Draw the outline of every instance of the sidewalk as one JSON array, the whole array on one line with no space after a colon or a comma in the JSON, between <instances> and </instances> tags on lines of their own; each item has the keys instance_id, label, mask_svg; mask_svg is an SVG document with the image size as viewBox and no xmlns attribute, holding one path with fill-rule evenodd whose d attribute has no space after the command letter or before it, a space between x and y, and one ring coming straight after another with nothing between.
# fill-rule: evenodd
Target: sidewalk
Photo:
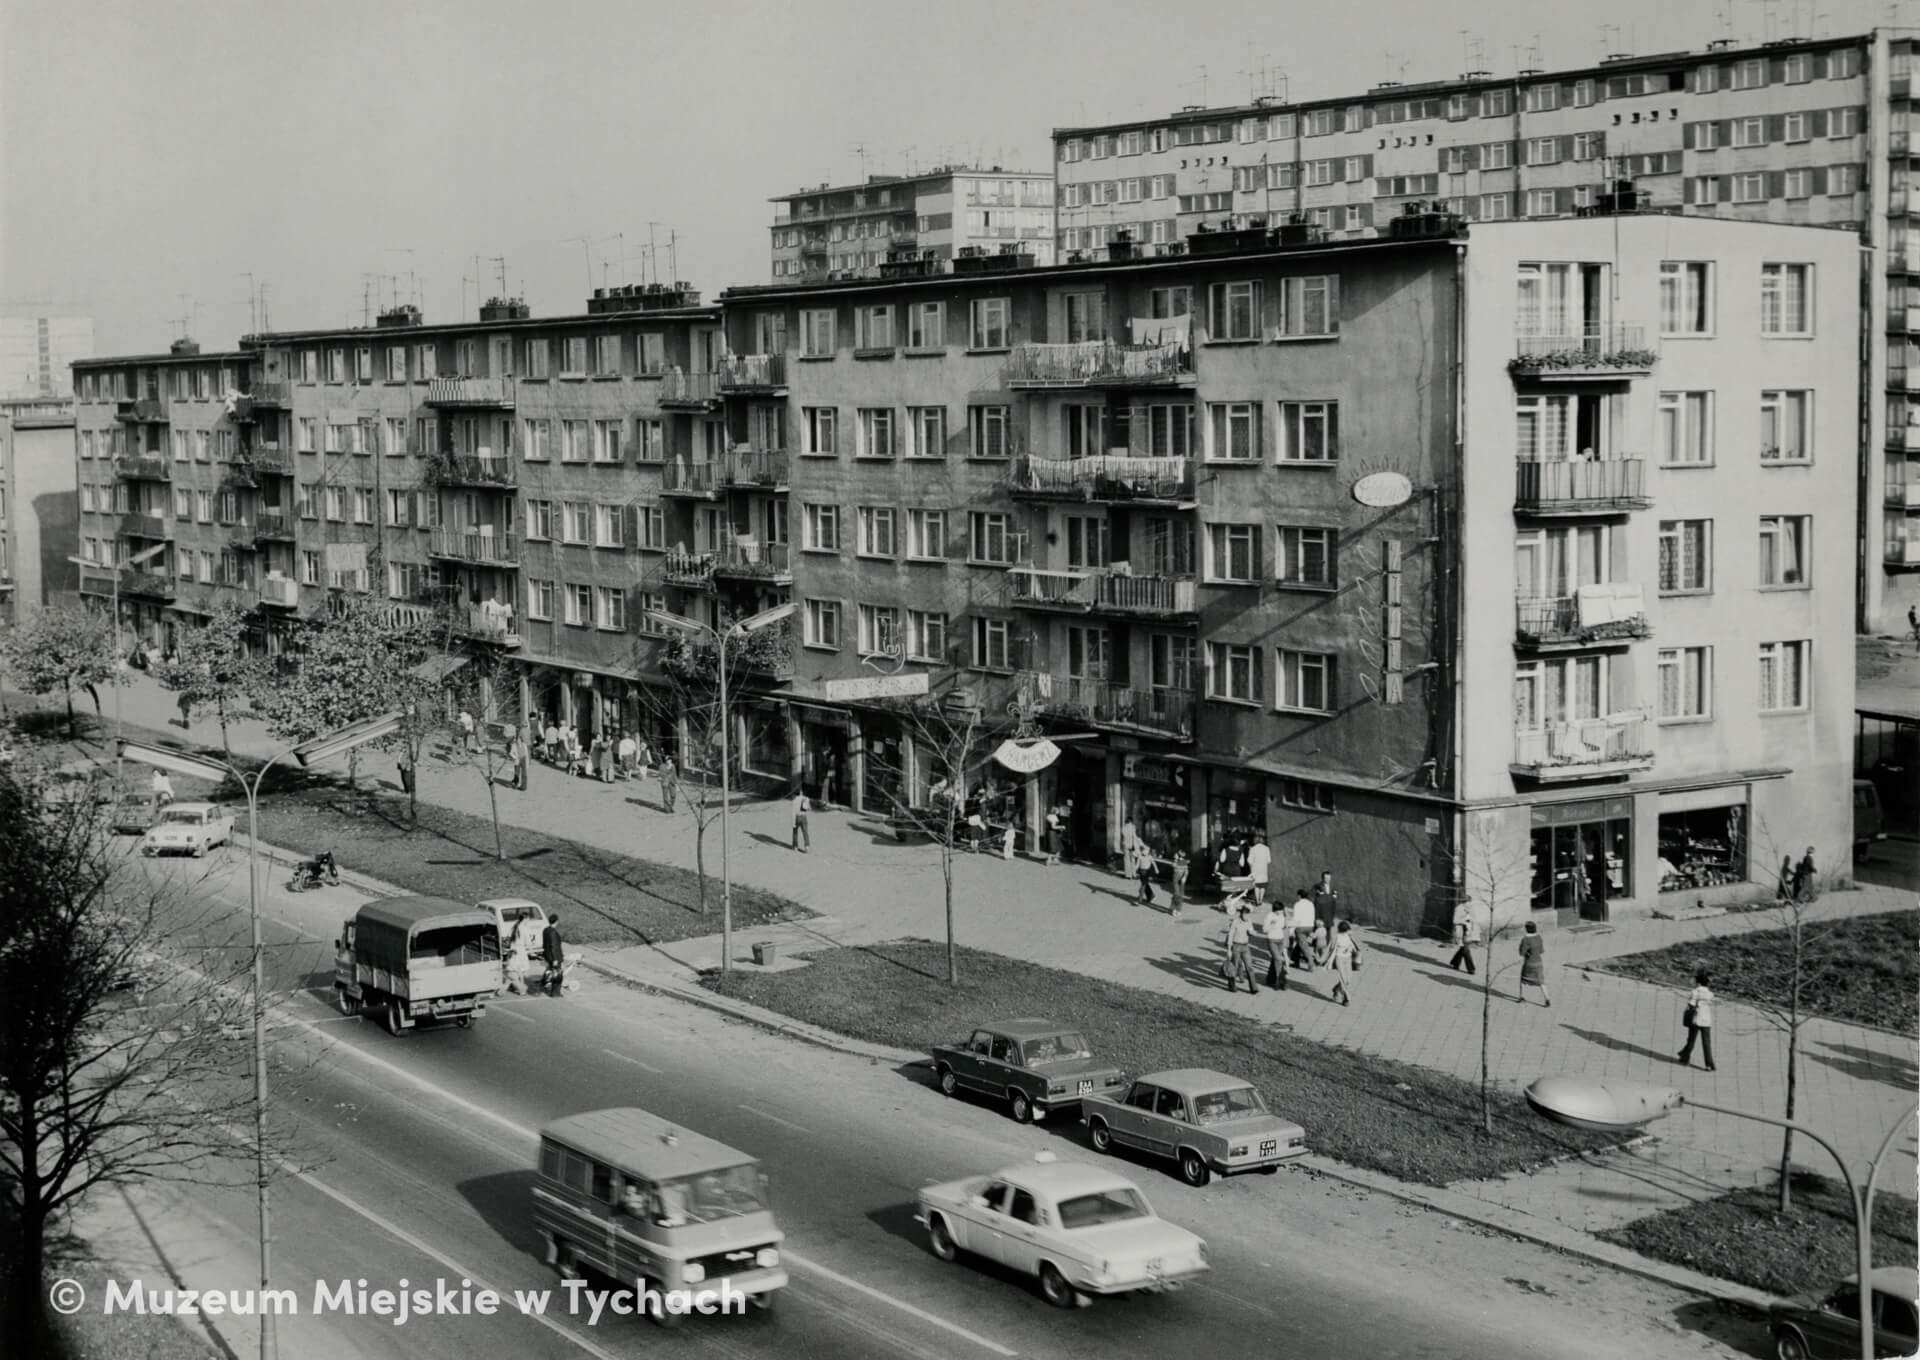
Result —
<instances>
[{"instance_id":1,"label":"sidewalk","mask_svg":"<svg viewBox=\"0 0 1920 1360\"><path fill-rule=\"evenodd\" d=\"M1329 973L1296 973L1288 992L1229 996L1215 974L1224 919L1211 908L1189 905L1184 922L1133 903L1132 884L1101 869L961 853L955 864L956 914L962 943L1250 1014L1314 1039L1477 1079L1482 995L1472 979L1448 971L1439 944L1359 931L1368 959L1349 1009L1327 1003ZM1725 1105L1777 1116L1785 1106L1785 1037L1749 1008L1722 1002L1716 1011L1717 1074L1675 1066L1683 997L1671 989L1581 969L1596 959L1775 924L1767 912L1686 922L1648 920L1554 932L1547 945L1553 1008L1512 1002L1517 961L1510 940L1496 946L1497 985L1489 1059L1497 1080L1516 1089L1540 1075L1565 1072L1664 1085ZM809 854L788 849L789 820L784 804L737 805L728 855L734 879L795 898L821 914L813 920L741 932L734 938L735 963L751 969L751 943L773 941L781 954L909 937L944 939L943 887L936 847L898 844L876 817L815 811ZM1778 1158L1780 1134L1762 1125L1688 1107L1651 1126L1655 1136L1629 1152L1490 1182L1451 1186L1447 1193L1587 1233L1766 1176ZM1913 1040L1864 1027L1812 1020L1803 1028L1798 1110L1859 1168L1915 1097L1920 1074ZM502 816L525 828L691 869L694 855L693 818L633 807L634 785L574 780L536 763L527 794L501 790ZM713 936L603 953L605 964L642 982L681 991L719 962L720 940ZM421 769L421 800L486 818L486 793L470 772L427 764ZM173 698L143 676L123 694L127 722L179 732ZM1913 891L1872 886L1823 898L1821 916L1914 909ZM1911 1195L1917 1180L1912 1131L1889 1154L1881 1185ZM233 731L235 751L263 756L278 748L256 726L243 724ZM1795 1144L1795 1161L1831 1175L1825 1154L1802 1139ZM363 774L394 784L391 760L375 753L362 762ZM185 736L218 747L218 727L200 719ZM708 831L708 871L720 861L717 824ZM263 839L272 840L271 804L262 810Z\"/></svg>"}]
</instances>

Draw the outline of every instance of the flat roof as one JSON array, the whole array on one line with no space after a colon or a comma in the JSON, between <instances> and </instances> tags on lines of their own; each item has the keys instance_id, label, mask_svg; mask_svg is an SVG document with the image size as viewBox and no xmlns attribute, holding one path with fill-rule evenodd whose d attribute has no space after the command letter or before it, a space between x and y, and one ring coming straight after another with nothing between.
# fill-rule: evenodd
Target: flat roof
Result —
<instances>
[{"instance_id":1,"label":"flat roof","mask_svg":"<svg viewBox=\"0 0 1920 1360\"><path fill-rule=\"evenodd\" d=\"M542 1138L561 1143L595 1160L659 1181L755 1163L757 1158L635 1106L590 1111L553 1121L542 1130Z\"/></svg>"},{"instance_id":2,"label":"flat roof","mask_svg":"<svg viewBox=\"0 0 1920 1360\"><path fill-rule=\"evenodd\" d=\"M252 357L251 351L237 349L226 351L205 351L188 354L163 353L110 356L94 356L69 361L72 368L106 365L143 364L162 364L166 363L187 364L202 363L217 360L246 360Z\"/></svg>"},{"instance_id":3,"label":"flat roof","mask_svg":"<svg viewBox=\"0 0 1920 1360\"><path fill-rule=\"evenodd\" d=\"M877 177L856 183L803 188L768 198L768 202L783 203L798 198L827 194L861 192L873 189L917 184L956 177L975 176L986 178L1031 178L1052 181L1053 171L1020 170L1000 168L950 166L938 170L910 175Z\"/></svg>"}]
</instances>

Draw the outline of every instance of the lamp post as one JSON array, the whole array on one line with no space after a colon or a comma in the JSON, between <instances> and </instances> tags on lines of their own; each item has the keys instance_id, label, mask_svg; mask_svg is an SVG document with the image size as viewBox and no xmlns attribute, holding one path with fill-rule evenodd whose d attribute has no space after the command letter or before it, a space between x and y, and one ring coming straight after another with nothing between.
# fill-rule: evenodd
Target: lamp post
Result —
<instances>
[{"instance_id":1,"label":"lamp post","mask_svg":"<svg viewBox=\"0 0 1920 1360\"><path fill-rule=\"evenodd\" d=\"M263 951L257 867L257 813L259 789L269 769L290 754L303 767L392 734L399 727L403 716L396 712L369 719L275 753L256 771L251 781L232 765L142 743L119 741L119 755L153 767L218 782L230 776L242 787L248 806L248 866L251 967L252 1055L254 1074L254 1110L260 1282L263 1297L270 1286L270 1211L264 1128L268 1097L265 1036ZM275 1350L275 1327L272 1309L260 1310L260 1360L272 1360Z\"/></svg>"},{"instance_id":2,"label":"lamp post","mask_svg":"<svg viewBox=\"0 0 1920 1360\"><path fill-rule=\"evenodd\" d=\"M717 652L719 718L721 730L721 842L723 919L721 969L723 974L731 971L732 955L731 885L728 851L730 820L730 718L728 688L727 643L744 638L791 615L797 606L790 602L760 612L721 628L711 627L686 617L653 610L646 611L646 616L656 622L679 631L712 638Z\"/></svg>"},{"instance_id":3,"label":"lamp post","mask_svg":"<svg viewBox=\"0 0 1920 1360\"><path fill-rule=\"evenodd\" d=\"M1822 1135L1795 1121L1691 1099L1675 1088L1604 1081L1592 1078L1558 1075L1539 1078L1526 1088L1525 1097L1535 1112L1550 1120L1580 1128L1607 1130L1639 1127L1686 1105L1785 1129L1804 1136L1824 1148L1837 1164L1848 1193L1855 1228L1858 1278L1857 1302L1861 1360L1875 1360L1871 1275L1873 1197L1881 1164L1897 1133L1911 1126L1920 1109L1918 1101L1889 1129L1865 1170L1864 1178L1857 1183L1842 1154Z\"/></svg>"},{"instance_id":4,"label":"lamp post","mask_svg":"<svg viewBox=\"0 0 1920 1360\"><path fill-rule=\"evenodd\" d=\"M129 557L126 562L111 565L111 605L113 636L113 649L116 674L114 687L115 727L114 735L117 747L122 738L122 712L120 686L117 672L120 664L120 584L122 568L138 566L165 552L170 544L162 542ZM104 565L76 555L71 555L66 559L84 570ZM117 790L123 771L123 761L116 755L115 780Z\"/></svg>"}]
</instances>

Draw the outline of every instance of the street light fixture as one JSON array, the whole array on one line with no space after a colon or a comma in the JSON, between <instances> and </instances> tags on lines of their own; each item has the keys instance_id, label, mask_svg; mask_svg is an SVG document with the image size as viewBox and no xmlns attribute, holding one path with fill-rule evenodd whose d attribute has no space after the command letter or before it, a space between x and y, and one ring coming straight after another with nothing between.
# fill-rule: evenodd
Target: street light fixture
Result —
<instances>
[{"instance_id":1,"label":"street light fixture","mask_svg":"<svg viewBox=\"0 0 1920 1360\"><path fill-rule=\"evenodd\" d=\"M120 584L122 567L136 567L165 552L170 545L164 541L129 557L124 563L116 564L101 563L76 555L69 555L67 561L84 569L107 568L112 576L111 602L113 637L113 649L116 672L120 664ZM122 738L122 712L120 687L117 674L114 689L115 723L115 740L118 744ZM116 757L115 780L117 790L123 771L123 763Z\"/></svg>"},{"instance_id":2,"label":"street light fixture","mask_svg":"<svg viewBox=\"0 0 1920 1360\"><path fill-rule=\"evenodd\" d=\"M713 638L717 653L719 719L721 730L721 766L722 820L721 835L723 921L721 967L723 974L730 973L732 964L732 932L730 867L728 854L730 799L730 716L728 694L727 643L742 639L793 614L797 606L789 602L759 612L719 629L682 616L654 610L646 610L646 617L657 623L681 632Z\"/></svg>"},{"instance_id":3,"label":"street light fixture","mask_svg":"<svg viewBox=\"0 0 1920 1360\"><path fill-rule=\"evenodd\" d=\"M263 1296L270 1287L270 1213L264 1126L268 1096L265 1035L263 957L258 877L257 818L259 789L270 767L290 754L303 767L389 735L399 727L403 715L393 712L353 724L277 752L258 768L250 782L236 766L163 747L122 740L117 745L118 756L160 769L217 782L231 776L246 795L248 811L248 872L251 940L254 1101L260 1281ZM273 1360L276 1330L271 1309L261 1310L260 1360Z\"/></svg>"},{"instance_id":4,"label":"street light fixture","mask_svg":"<svg viewBox=\"0 0 1920 1360\"><path fill-rule=\"evenodd\" d=\"M1871 1275L1873 1197L1880 1166L1897 1133L1910 1127L1920 1111L1919 1101L1888 1130L1858 1186L1844 1158L1828 1140L1799 1122L1691 1099L1675 1088L1644 1084L1611 1082L1576 1076L1557 1075L1539 1078L1526 1088L1525 1097L1535 1112L1550 1120L1583 1129L1614 1130L1639 1127L1686 1105L1799 1133L1824 1148L1839 1166L1853 1213L1856 1236L1858 1281L1858 1319L1861 1360L1875 1360Z\"/></svg>"}]
</instances>

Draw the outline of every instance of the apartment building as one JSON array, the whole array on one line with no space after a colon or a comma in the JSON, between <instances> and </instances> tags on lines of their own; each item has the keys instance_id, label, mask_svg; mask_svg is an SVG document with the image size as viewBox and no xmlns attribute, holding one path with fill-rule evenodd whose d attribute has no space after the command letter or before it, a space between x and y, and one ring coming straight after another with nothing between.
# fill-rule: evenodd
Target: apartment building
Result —
<instances>
[{"instance_id":1,"label":"apartment building","mask_svg":"<svg viewBox=\"0 0 1920 1360\"><path fill-rule=\"evenodd\" d=\"M58 399L71 397L71 363L95 353L93 322L90 317L57 314L11 312L0 316L0 398Z\"/></svg>"},{"instance_id":2,"label":"apartment building","mask_svg":"<svg viewBox=\"0 0 1920 1360\"><path fill-rule=\"evenodd\" d=\"M913 176L870 175L861 185L824 185L775 198L771 276L776 282L876 276L888 258L952 259L956 254L1016 252L1032 256L1038 265L1054 262L1054 179L1050 173L948 165Z\"/></svg>"},{"instance_id":3,"label":"apartment building","mask_svg":"<svg viewBox=\"0 0 1920 1360\"><path fill-rule=\"evenodd\" d=\"M1334 99L1183 109L1162 118L1055 130L1058 232L1061 257L1102 258L1115 238L1132 253L1182 250L1191 233L1301 220L1348 239L1374 236L1409 208L1436 202L1472 223L1559 218L1621 206L1732 219L1853 228L1875 254L1858 300L1872 393L1856 441L1861 482L1856 620L1865 629L1896 628L1920 592L1920 421L1920 348L1911 322L1920 321L1919 244L1908 205L1913 156L1911 78L1915 29L1882 29L1868 35L1743 47L1724 40L1703 51L1613 56L1596 65L1559 71L1468 72L1452 80L1378 86Z\"/></svg>"},{"instance_id":4,"label":"apartment building","mask_svg":"<svg viewBox=\"0 0 1920 1360\"><path fill-rule=\"evenodd\" d=\"M76 579L75 568L67 559L78 551L73 457L75 416L73 402L59 397L0 398L0 618L11 620L72 593Z\"/></svg>"}]
</instances>

